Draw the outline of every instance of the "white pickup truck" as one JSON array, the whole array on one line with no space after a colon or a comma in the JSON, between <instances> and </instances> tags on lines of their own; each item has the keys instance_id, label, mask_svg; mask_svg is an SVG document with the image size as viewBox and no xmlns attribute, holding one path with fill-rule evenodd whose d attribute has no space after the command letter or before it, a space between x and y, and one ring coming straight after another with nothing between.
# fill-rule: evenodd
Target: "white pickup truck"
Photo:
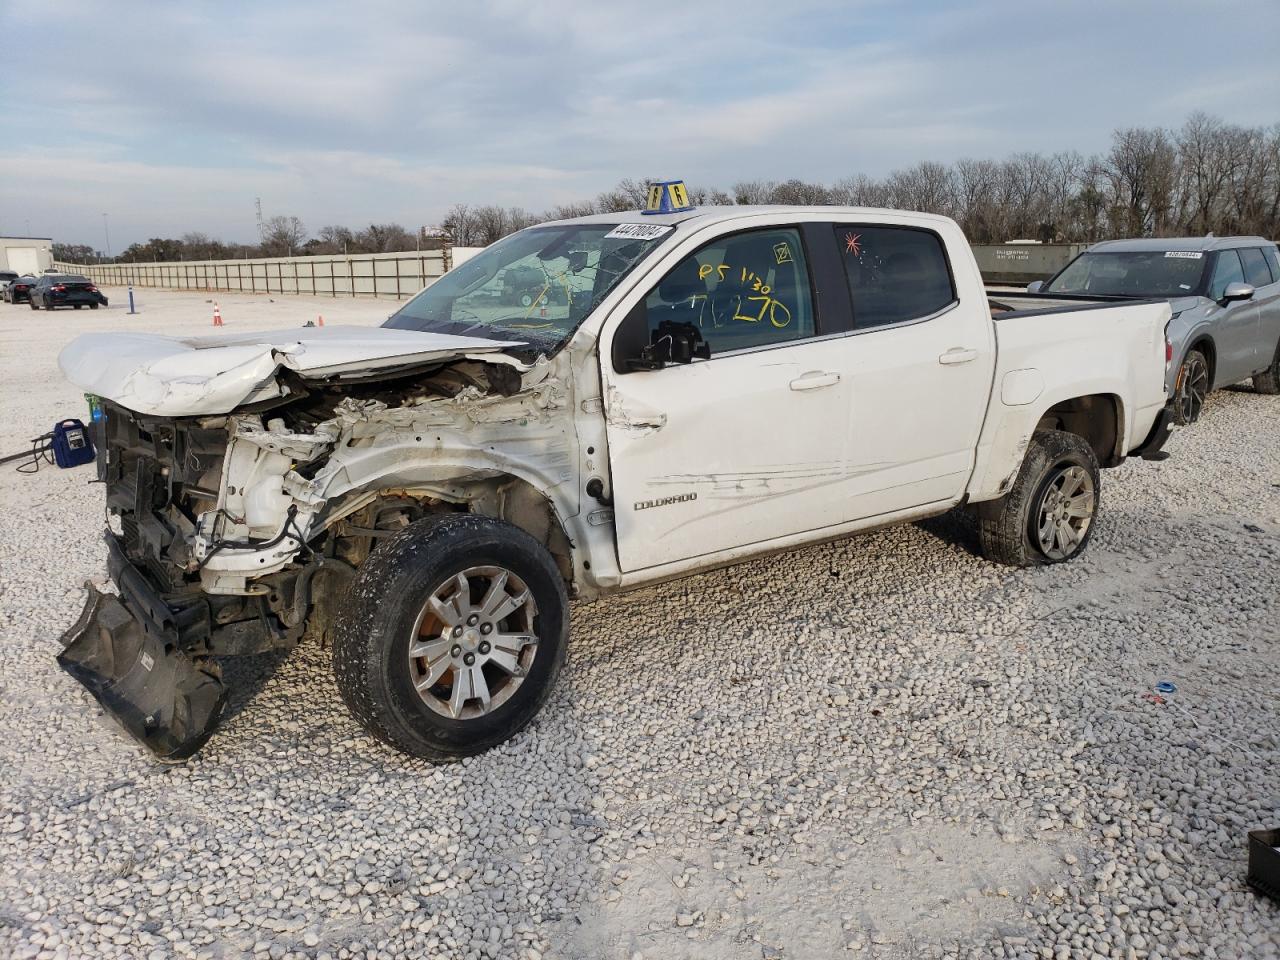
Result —
<instances>
[{"instance_id":1,"label":"white pickup truck","mask_svg":"<svg viewBox=\"0 0 1280 960\"><path fill-rule=\"evenodd\" d=\"M337 684L352 713L374 736L412 755L443 761L481 751L520 731L547 698L567 654L570 597L594 597L965 506L978 512L985 555L1007 565L1051 564L1077 556L1098 522L1100 470L1136 455L1159 460L1171 417L1166 395L1168 303L1130 302L992 314L977 266L957 224L936 215L836 207L731 207L592 216L528 228L493 245L407 302L380 328L330 328L179 338L120 333L78 337L59 359L69 380L104 399L98 461L109 511L109 568L119 596L93 589L58 658L136 738L167 760L188 756L208 737L227 697L216 657L291 647L304 637L331 639Z\"/></svg>"}]
</instances>

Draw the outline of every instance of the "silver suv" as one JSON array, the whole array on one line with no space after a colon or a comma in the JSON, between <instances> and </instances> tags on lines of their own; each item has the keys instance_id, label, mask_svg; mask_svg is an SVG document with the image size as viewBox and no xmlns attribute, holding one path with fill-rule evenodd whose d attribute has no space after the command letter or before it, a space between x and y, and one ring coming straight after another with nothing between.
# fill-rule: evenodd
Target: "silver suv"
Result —
<instances>
[{"instance_id":1,"label":"silver suv","mask_svg":"<svg viewBox=\"0 0 1280 960\"><path fill-rule=\"evenodd\" d=\"M1276 244L1259 237L1207 238L1157 238L1108 241L1092 245L1046 283L1033 283L1027 290L1031 293L1168 299L1174 312L1167 336L1174 349L1168 388L1175 398L1178 423L1190 423L1198 420L1207 392L1251 377L1258 393L1280 394L1280 257Z\"/></svg>"}]
</instances>

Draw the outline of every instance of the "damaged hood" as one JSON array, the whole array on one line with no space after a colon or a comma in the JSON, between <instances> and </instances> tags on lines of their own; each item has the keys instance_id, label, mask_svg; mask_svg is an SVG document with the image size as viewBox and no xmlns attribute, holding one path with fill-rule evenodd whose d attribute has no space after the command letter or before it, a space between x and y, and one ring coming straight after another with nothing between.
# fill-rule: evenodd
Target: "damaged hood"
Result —
<instances>
[{"instance_id":1,"label":"damaged hood","mask_svg":"<svg viewBox=\"0 0 1280 960\"><path fill-rule=\"evenodd\" d=\"M361 373L414 363L482 356L514 347L520 343L378 327L335 326L185 338L136 333L100 333L77 336L59 355L59 366L68 380L82 390L101 396L139 413L163 416L226 414L242 404L279 397L287 390L275 375L284 367L307 379Z\"/></svg>"}]
</instances>

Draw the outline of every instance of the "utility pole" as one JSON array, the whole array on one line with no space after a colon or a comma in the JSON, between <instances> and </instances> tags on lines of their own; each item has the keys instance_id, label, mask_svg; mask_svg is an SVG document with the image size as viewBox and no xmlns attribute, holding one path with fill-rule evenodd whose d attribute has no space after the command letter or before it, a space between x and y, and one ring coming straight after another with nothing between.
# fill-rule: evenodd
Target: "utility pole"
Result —
<instances>
[{"instance_id":1,"label":"utility pole","mask_svg":"<svg viewBox=\"0 0 1280 960\"><path fill-rule=\"evenodd\" d=\"M255 198L256 218L256 227L258 235L261 239L262 233L263 220L262 215L262 202L260 197Z\"/></svg>"},{"instance_id":2,"label":"utility pole","mask_svg":"<svg viewBox=\"0 0 1280 960\"><path fill-rule=\"evenodd\" d=\"M106 255L109 260L111 257L111 249L109 237L108 220L108 215L105 211L102 215L104 222L104 234L106 246Z\"/></svg>"}]
</instances>

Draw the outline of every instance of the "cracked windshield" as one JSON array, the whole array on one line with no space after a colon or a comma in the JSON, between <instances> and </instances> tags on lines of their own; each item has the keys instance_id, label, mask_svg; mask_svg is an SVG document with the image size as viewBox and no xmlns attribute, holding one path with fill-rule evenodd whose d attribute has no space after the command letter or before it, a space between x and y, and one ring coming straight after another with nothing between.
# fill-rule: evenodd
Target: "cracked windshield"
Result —
<instances>
[{"instance_id":1,"label":"cracked windshield","mask_svg":"<svg viewBox=\"0 0 1280 960\"><path fill-rule=\"evenodd\" d=\"M664 225L630 223L534 228L504 238L449 273L407 303L383 325L388 327L521 342L528 346L511 352L531 357L555 352L616 283L672 230Z\"/></svg>"}]
</instances>

